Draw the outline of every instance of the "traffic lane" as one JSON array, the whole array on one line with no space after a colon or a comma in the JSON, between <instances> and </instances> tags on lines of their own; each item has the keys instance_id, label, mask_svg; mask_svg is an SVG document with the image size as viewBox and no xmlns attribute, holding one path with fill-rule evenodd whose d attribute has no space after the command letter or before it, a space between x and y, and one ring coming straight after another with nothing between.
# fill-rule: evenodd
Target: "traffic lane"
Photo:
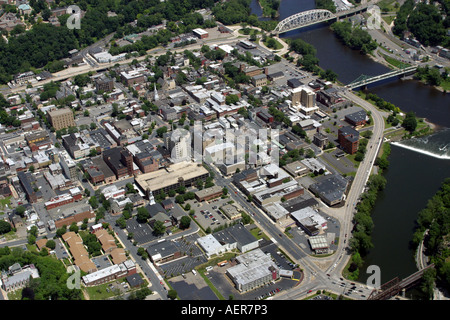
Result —
<instances>
[{"instance_id":1,"label":"traffic lane","mask_svg":"<svg viewBox=\"0 0 450 320\"><path fill-rule=\"evenodd\" d=\"M154 291L158 292L163 299L167 299L167 291L165 287L161 282L161 281L151 268L147 264L143 262L142 258L137 254L138 247L133 245L129 239L128 239L123 230L119 229L121 228L114 227L116 234L120 239L128 251L129 251L133 258L139 265L144 272L145 276L150 280L151 286L150 288Z\"/></svg>"}]
</instances>

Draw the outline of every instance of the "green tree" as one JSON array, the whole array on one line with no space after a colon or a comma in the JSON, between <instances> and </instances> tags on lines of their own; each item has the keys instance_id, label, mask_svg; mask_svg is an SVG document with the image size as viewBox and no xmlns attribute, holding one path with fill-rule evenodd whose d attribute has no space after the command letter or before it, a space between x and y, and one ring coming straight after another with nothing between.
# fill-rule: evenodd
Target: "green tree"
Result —
<instances>
[{"instance_id":1,"label":"green tree","mask_svg":"<svg viewBox=\"0 0 450 320\"><path fill-rule=\"evenodd\" d=\"M180 228L182 229L186 229L190 227L191 220L192 219L187 216L183 216L180 220Z\"/></svg>"},{"instance_id":2,"label":"green tree","mask_svg":"<svg viewBox=\"0 0 450 320\"><path fill-rule=\"evenodd\" d=\"M146 208L145 207L142 207L138 208L136 217L138 222L143 223L147 222L150 216L150 214Z\"/></svg>"},{"instance_id":3,"label":"green tree","mask_svg":"<svg viewBox=\"0 0 450 320\"><path fill-rule=\"evenodd\" d=\"M417 126L417 120L415 115L414 112L408 112L405 117L405 118L402 123L402 126L408 131L412 133L413 132L414 132Z\"/></svg>"},{"instance_id":4,"label":"green tree","mask_svg":"<svg viewBox=\"0 0 450 320\"><path fill-rule=\"evenodd\" d=\"M171 288L168 292L168 297L172 300L178 299L177 298L178 295L176 290L172 289Z\"/></svg>"},{"instance_id":5,"label":"green tree","mask_svg":"<svg viewBox=\"0 0 450 320\"><path fill-rule=\"evenodd\" d=\"M48 248L52 250L54 250L56 248L56 244L54 240L48 240L45 245Z\"/></svg>"},{"instance_id":6,"label":"green tree","mask_svg":"<svg viewBox=\"0 0 450 320\"><path fill-rule=\"evenodd\" d=\"M93 196L89 198L89 203L93 209L94 209L98 208L99 204L98 200L96 196Z\"/></svg>"},{"instance_id":7,"label":"green tree","mask_svg":"<svg viewBox=\"0 0 450 320\"><path fill-rule=\"evenodd\" d=\"M155 221L155 223L153 225L153 231L156 236L161 235L163 235L165 233L166 229L162 221Z\"/></svg>"},{"instance_id":8,"label":"green tree","mask_svg":"<svg viewBox=\"0 0 450 320\"><path fill-rule=\"evenodd\" d=\"M12 229L11 225L7 222L3 220L0 220L0 234L4 234L10 232Z\"/></svg>"},{"instance_id":9,"label":"green tree","mask_svg":"<svg viewBox=\"0 0 450 320\"><path fill-rule=\"evenodd\" d=\"M20 206L17 206L15 210L16 212L16 214L21 215L19 216L24 217L24 214L26 210L25 207L21 206L23 205L18 205Z\"/></svg>"}]
</instances>

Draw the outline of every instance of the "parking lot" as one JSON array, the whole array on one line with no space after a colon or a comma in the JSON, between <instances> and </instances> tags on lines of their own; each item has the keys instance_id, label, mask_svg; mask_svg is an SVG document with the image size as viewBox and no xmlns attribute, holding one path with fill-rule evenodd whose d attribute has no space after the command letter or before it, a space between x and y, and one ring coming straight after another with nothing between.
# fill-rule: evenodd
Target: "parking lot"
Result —
<instances>
[{"instance_id":1,"label":"parking lot","mask_svg":"<svg viewBox=\"0 0 450 320\"><path fill-rule=\"evenodd\" d=\"M195 210L194 219L206 230L209 226L213 230L218 227L231 222L220 210L219 208L224 205L231 201L230 198L223 199L221 198L217 198L209 201L204 201L199 203L191 199L191 208ZM236 206L235 202L232 204Z\"/></svg>"},{"instance_id":2,"label":"parking lot","mask_svg":"<svg viewBox=\"0 0 450 320\"><path fill-rule=\"evenodd\" d=\"M192 272L189 272L184 274L170 279L169 281L171 285L176 291L181 300L218 300L218 298L204 280L198 273L194 275Z\"/></svg>"},{"instance_id":3,"label":"parking lot","mask_svg":"<svg viewBox=\"0 0 450 320\"><path fill-rule=\"evenodd\" d=\"M341 150L337 149L336 149L329 153L325 151L320 157L327 166L328 167L331 165L333 168L337 170L342 174L353 172L355 172L357 169L352 161L346 157L338 157L337 158L336 153Z\"/></svg>"},{"instance_id":4,"label":"parking lot","mask_svg":"<svg viewBox=\"0 0 450 320\"><path fill-rule=\"evenodd\" d=\"M133 239L139 244L144 244L158 239L162 237L163 236L154 236L152 228L147 224L149 223L138 223L135 217L134 218L127 220L126 227L127 232L133 234Z\"/></svg>"},{"instance_id":5,"label":"parking lot","mask_svg":"<svg viewBox=\"0 0 450 320\"><path fill-rule=\"evenodd\" d=\"M159 265L158 267L166 277L172 277L180 275L184 273L188 273L197 266L206 262L208 260L200 249L195 243L199 237L197 233L192 235L189 235L179 239L175 240L179 246L179 250L186 254L182 258Z\"/></svg>"},{"instance_id":6,"label":"parking lot","mask_svg":"<svg viewBox=\"0 0 450 320\"><path fill-rule=\"evenodd\" d=\"M112 264L107 255L103 255L105 256L92 257L92 262L94 262L98 270L101 270L111 266Z\"/></svg>"}]
</instances>

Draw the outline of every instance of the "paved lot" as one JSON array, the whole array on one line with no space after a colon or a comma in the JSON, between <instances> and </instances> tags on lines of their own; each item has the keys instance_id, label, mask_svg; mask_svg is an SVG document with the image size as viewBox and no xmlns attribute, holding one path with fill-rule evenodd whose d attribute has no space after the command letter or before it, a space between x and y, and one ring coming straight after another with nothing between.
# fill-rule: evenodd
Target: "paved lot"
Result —
<instances>
[{"instance_id":1,"label":"paved lot","mask_svg":"<svg viewBox=\"0 0 450 320\"><path fill-rule=\"evenodd\" d=\"M44 175L38 175L36 178L37 181L36 184L41 192L43 197L44 201L48 201L52 198L58 195L57 194L53 189L52 189L50 185L47 181L43 176Z\"/></svg>"},{"instance_id":2,"label":"paved lot","mask_svg":"<svg viewBox=\"0 0 450 320\"><path fill-rule=\"evenodd\" d=\"M205 201L198 203L194 200L190 201L191 205L191 208L195 210L196 219L205 230L209 227L213 230L218 227L222 226L226 223L230 224L231 220L228 219L225 215L220 212L219 208L227 203L232 200L229 198L224 199L218 198L209 201ZM212 217L206 214L208 210ZM232 205L236 205L235 203Z\"/></svg>"},{"instance_id":3,"label":"paved lot","mask_svg":"<svg viewBox=\"0 0 450 320\"><path fill-rule=\"evenodd\" d=\"M208 260L200 249L195 243L198 238L198 234L193 234L176 240L179 245L181 246L180 251L184 252L186 255L182 258L172 261L163 264L158 267L167 277L171 277L180 275L184 273L188 273L197 266L206 262Z\"/></svg>"},{"instance_id":4,"label":"paved lot","mask_svg":"<svg viewBox=\"0 0 450 320\"><path fill-rule=\"evenodd\" d=\"M195 275L191 272L184 274L184 277L180 275L169 280L171 285L177 292L181 300L218 300L217 296L214 293L199 274Z\"/></svg>"},{"instance_id":5,"label":"paved lot","mask_svg":"<svg viewBox=\"0 0 450 320\"><path fill-rule=\"evenodd\" d=\"M101 270L108 267L112 265L111 261L109 260L107 255L103 255L105 256L100 256L92 258L92 262L94 262L98 270Z\"/></svg>"},{"instance_id":6,"label":"paved lot","mask_svg":"<svg viewBox=\"0 0 450 320\"><path fill-rule=\"evenodd\" d=\"M156 237L153 233L153 231L151 227L146 223L141 223L137 222L136 218L132 218L132 219L127 220L127 224L126 228L128 232L129 233L133 233L133 238L138 244L142 244L150 242L158 239L162 237L163 236Z\"/></svg>"},{"instance_id":7,"label":"paved lot","mask_svg":"<svg viewBox=\"0 0 450 320\"><path fill-rule=\"evenodd\" d=\"M289 264L291 263L286 257L281 254L276 253L280 252L278 248L275 243L271 243L261 248L265 253L270 253L270 254L279 268L287 270L293 270L293 266Z\"/></svg>"},{"instance_id":8,"label":"paved lot","mask_svg":"<svg viewBox=\"0 0 450 320\"><path fill-rule=\"evenodd\" d=\"M354 163L346 157L339 157L341 158L336 157L336 153L340 150L336 149L329 153L325 152L324 152L321 157L322 159L323 157L323 162L329 167L330 165L341 173L343 174L347 173L354 172L358 169L354 167Z\"/></svg>"}]
</instances>

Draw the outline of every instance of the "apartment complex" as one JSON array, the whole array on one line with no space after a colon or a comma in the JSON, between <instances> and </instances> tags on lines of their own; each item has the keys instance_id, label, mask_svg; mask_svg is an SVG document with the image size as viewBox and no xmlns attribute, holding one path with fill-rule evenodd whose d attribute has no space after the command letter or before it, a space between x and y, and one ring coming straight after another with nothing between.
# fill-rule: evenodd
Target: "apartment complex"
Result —
<instances>
[{"instance_id":1,"label":"apartment complex","mask_svg":"<svg viewBox=\"0 0 450 320\"><path fill-rule=\"evenodd\" d=\"M68 108L63 108L61 109L53 110L47 112L48 119L52 126L55 130L62 130L60 129L76 126L72 110Z\"/></svg>"}]
</instances>

